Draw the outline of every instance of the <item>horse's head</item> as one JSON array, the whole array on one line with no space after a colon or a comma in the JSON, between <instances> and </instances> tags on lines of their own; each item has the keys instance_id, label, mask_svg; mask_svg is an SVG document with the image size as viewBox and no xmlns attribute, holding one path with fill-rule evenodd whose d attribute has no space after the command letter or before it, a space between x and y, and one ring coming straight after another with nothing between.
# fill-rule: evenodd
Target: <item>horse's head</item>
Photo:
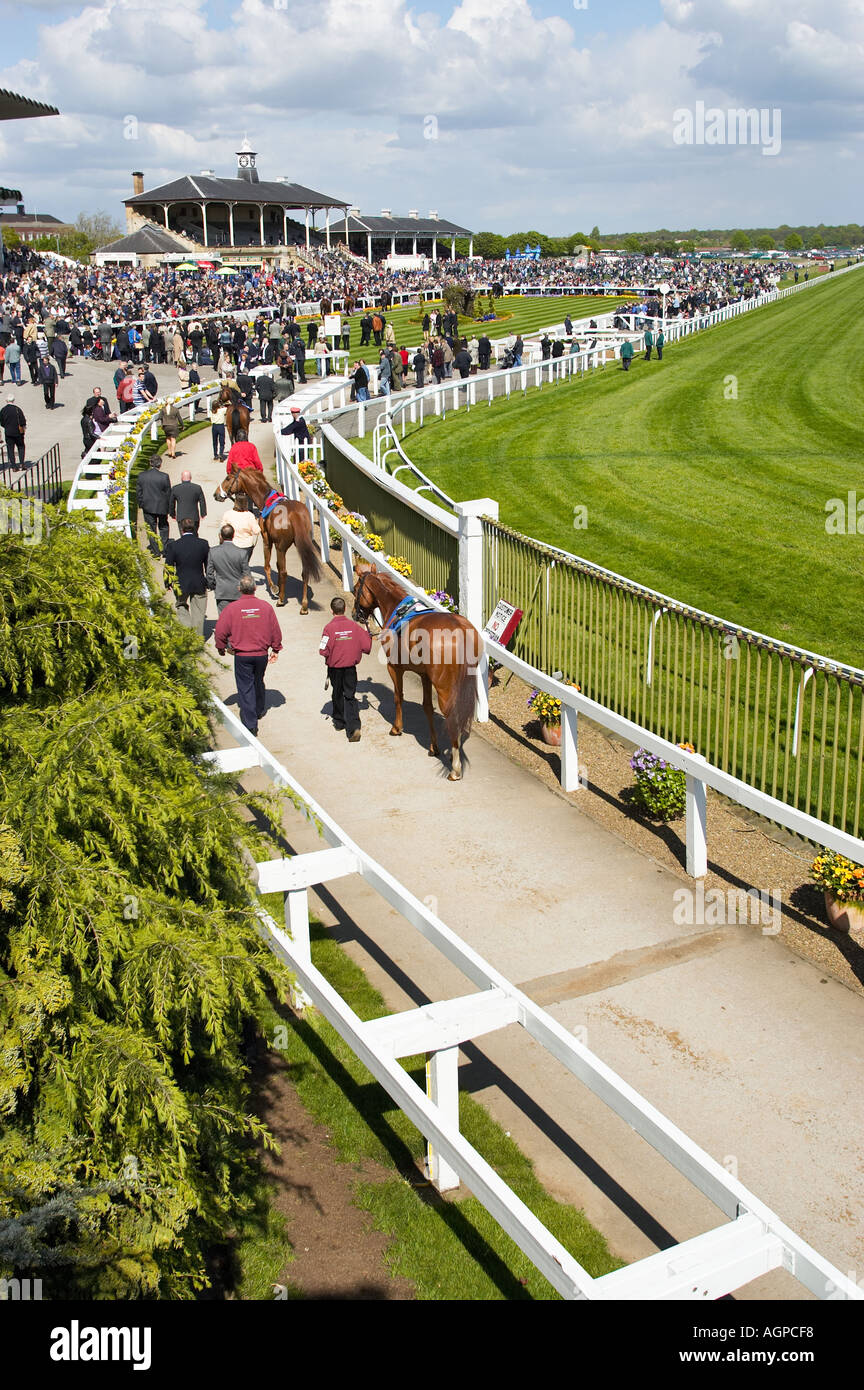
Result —
<instances>
[{"instance_id":1,"label":"horse's head","mask_svg":"<svg viewBox=\"0 0 864 1390\"><path fill-rule=\"evenodd\" d=\"M242 491L240 474L240 470L236 470L231 472L217 487L214 493L214 500L223 501L233 498L237 495L238 491Z\"/></svg>"},{"instance_id":2,"label":"horse's head","mask_svg":"<svg viewBox=\"0 0 864 1390\"><path fill-rule=\"evenodd\" d=\"M355 565L355 577L353 618L355 622L367 623L369 618L379 606L379 601L374 592L371 582L371 576L377 572L374 565L370 568L359 569Z\"/></svg>"}]
</instances>

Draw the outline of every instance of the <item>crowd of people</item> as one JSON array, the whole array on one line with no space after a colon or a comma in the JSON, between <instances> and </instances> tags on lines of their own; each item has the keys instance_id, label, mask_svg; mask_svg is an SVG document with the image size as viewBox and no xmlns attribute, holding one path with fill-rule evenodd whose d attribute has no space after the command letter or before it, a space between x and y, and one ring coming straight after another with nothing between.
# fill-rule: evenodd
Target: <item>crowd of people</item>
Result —
<instances>
[{"instance_id":1,"label":"crowd of people","mask_svg":"<svg viewBox=\"0 0 864 1390\"><path fill-rule=\"evenodd\" d=\"M519 261L458 261L421 270L391 271L336 250L316 252L310 263L225 277L202 272L188 276L167 265L160 268L94 267L19 248L5 251L0 284L0 383L16 390L27 380L41 388L45 409L55 409L57 384L65 378L69 357L115 362L116 404L90 397L81 416L82 441L85 453L118 413L156 397L156 381L148 365L175 365L180 389L200 382L200 368L215 369L252 407L252 373L257 366L275 365L280 397L306 381L307 359L314 358L322 376L349 350L352 317L358 316L361 348L370 348L379 394L416 386L489 369L492 345L484 332L460 338L456 316L430 306L422 320L423 344L400 345L387 313L396 295L441 289L440 275L501 297L516 279L526 289L646 289L646 297L629 308L639 327L652 318L692 317L773 288L782 272L780 262L681 258L662 262L640 255L597 255L586 265L567 257ZM374 382L369 362L360 355L350 368L355 399L366 399ZM326 342L318 320L332 311L342 314L342 340ZM579 351L581 344L565 327L565 339L543 348L544 357ZM524 343L514 335L503 360L504 366L521 365ZM265 383L261 419L270 419L273 397ZM11 435L10 457L20 454L20 436ZM664 306L655 288L658 282L669 284ZM300 320L312 305L318 317ZM618 327L635 326L621 318Z\"/></svg>"},{"instance_id":2,"label":"crowd of people","mask_svg":"<svg viewBox=\"0 0 864 1390\"><path fill-rule=\"evenodd\" d=\"M321 315L335 309L345 315L376 305L387 310L396 295L437 291L447 279L464 282L467 287L490 289L499 297L515 285L535 290L566 287L647 289L664 280L670 284L669 312L684 312L759 293L776 282L782 267L775 262L705 261L685 257L664 262L638 255L597 255L586 265L567 257L515 262L468 260L440 263L427 269L391 271L335 250L314 255L310 264L295 264L285 269L263 268L225 277L210 271L184 272L172 267L89 266L20 248L5 251L5 265L0 278L0 337L5 343L15 336L23 350L31 322L34 332L53 321L72 352L126 358L128 347L158 359L174 350L172 320L215 315L237 316L269 308L283 320L315 306Z\"/></svg>"}]
</instances>

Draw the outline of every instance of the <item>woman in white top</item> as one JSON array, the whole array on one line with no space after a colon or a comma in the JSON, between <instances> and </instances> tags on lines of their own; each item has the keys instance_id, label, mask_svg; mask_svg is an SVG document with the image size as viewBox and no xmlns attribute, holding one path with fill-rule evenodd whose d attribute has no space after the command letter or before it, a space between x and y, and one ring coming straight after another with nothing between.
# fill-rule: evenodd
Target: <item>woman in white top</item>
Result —
<instances>
[{"instance_id":1,"label":"woman in white top","mask_svg":"<svg viewBox=\"0 0 864 1390\"><path fill-rule=\"evenodd\" d=\"M220 405L218 397L214 397L209 407L214 461L224 461L226 440L225 424L227 409L227 405Z\"/></svg>"},{"instance_id":2,"label":"woman in white top","mask_svg":"<svg viewBox=\"0 0 864 1390\"><path fill-rule=\"evenodd\" d=\"M227 509L222 518L220 525L229 524L235 528L234 544L245 552L247 565L249 564L253 550L261 533L258 520L249 508L248 500L243 494L235 499L234 509Z\"/></svg>"}]
</instances>

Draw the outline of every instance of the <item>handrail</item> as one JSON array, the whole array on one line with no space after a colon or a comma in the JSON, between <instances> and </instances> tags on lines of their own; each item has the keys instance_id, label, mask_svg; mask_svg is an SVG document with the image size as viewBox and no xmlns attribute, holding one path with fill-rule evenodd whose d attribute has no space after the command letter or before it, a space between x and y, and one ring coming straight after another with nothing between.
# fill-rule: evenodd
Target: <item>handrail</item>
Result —
<instances>
[{"instance_id":1,"label":"handrail","mask_svg":"<svg viewBox=\"0 0 864 1390\"><path fill-rule=\"evenodd\" d=\"M143 420L145 424L153 420L166 404L175 404L180 409L190 407L190 423L194 417L194 406L197 401L208 399L222 390L222 380L214 381L161 397L144 407L139 407L123 413L97 440L80 462L73 479L67 503L67 511L85 510L95 514L99 525L107 529L122 530L127 536L131 536L129 485L133 466L145 438L146 427L134 428ZM111 471L117 464L122 449L131 439L133 448L124 461L126 468L123 514L121 518L108 520L108 491ZM81 498L80 491L98 494L94 497ZM154 425L149 424L152 438Z\"/></svg>"},{"instance_id":2,"label":"handrail","mask_svg":"<svg viewBox=\"0 0 864 1390\"><path fill-rule=\"evenodd\" d=\"M563 557L586 573L602 578L632 594L645 598L659 607L668 608L683 616L705 622L734 636L738 640L765 647L804 664L815 665L823 672L839 675L864 684L864 670L748 628L682 602L563 549L550 546L534 538L524 537L517 531L496 520L494 525L501 532L526 541L549 554L550 558ZM386 412L395 433L395 416L402 416L416 406L420 398L433 398L440 394L442 404L441 417L446 418L446 391L461 391L471 383L489 382L523 373L549 368L550 380L556 375L551 369L584 356L597 354L598 349L592 354L576 354L523 368L513 368L460 382L450 381L427 388L404 401L397 402ZM757 297L757 301L739 301L739 305L750 307L762 307L794 292L823 282L827 279L864 266L861 262L813 280L772 292L769 296ZM689 332L713 326L746 311L743 307L727 306L722 310L713 311L709 323L699 324L699 320L685 320L685 324L698 324L697 328L681 331L678 336L688 336ZM466 392L465 404L469 410L472 403ZM459 409L459 398L454 396L454 409ZM389 476L379 461L379 467L385 478ZM620 354L620 348L614 348L616 359ZM401 446L400 453L411 463ZM378 436L379 418L373 443ZM574 372L572 367L569 372L565 369L563 376ZM675 320L667 329L677 327ZM727 312L731 309L736 309L735 315ZM722 319L714 315L726 315Z\"/></svg>"},{"instance_id":3,"label":"handrail","mask_svg":"<svg viewBox=\"0 0 864 1390\"><path fill-rule=\"evenodd\" d=\"M784 1267L818 1298L860 1302L863 1290L798 1235L766 1204L582 1042L464 941L394 876L362 849L221 700L213 698L214 713L235 746L206 752L202 760L214 770L238 775L256 768L278 786L288 789L319 827L330 849L255 864L257 894L283 891L284 927L262 908L258 914L264 941L295 975L294 1002L300 1011L311 1001L428 1141L429 1178L441 1192L463 1183L566 1300L687 1298L696 1301L720 1297L773 1269ZM727 1217L726 1224L605 1276L591 1277L459 1132L457 1067L445 1065L458 1044L509 1025L518 1025ZM475 987L476 993L363 1022L311 961L308 888L356 874ZM427 1094L404 1072L397 1059L419 1051L428 1054Z\"/></svg>"}]
</instances>

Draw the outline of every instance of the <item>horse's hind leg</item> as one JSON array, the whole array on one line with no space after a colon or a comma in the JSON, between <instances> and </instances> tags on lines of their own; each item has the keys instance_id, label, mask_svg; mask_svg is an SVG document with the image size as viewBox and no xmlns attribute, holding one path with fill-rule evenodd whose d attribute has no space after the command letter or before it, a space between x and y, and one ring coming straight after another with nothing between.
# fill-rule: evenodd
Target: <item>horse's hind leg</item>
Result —
<instances>
[{"instance_id":1,"label":"horse's hind leg","mask_svg":"<svg viewBox=\"0 0 864 1390\"><path fill-rule=\"evenodd\" d=\"M308 612L308 587L307 572L305 567L302 572L302 593L300 614L305 616Z\"/></svg>"},{"instance_id":2,"label":"horse's hind leg","mask_svg":"<svg viewBox=\"0 0 864 1390\"><path fill-rule=\"evenodd\" d=\"M394 688L395 708L395 717L390 732L390 736L401 736L403 729L402 725L403 719L403 670L388 663L388 671Z\"/></svg>"},{"instance_id":3,"label":"horse's hind leg","mask_svg":"<svg viewBox=\"0 0 864 1390\"><path fill-rule=\"evenodd\" d=\"M281 548L277 550L277 565L278 569L279 591L278 606L285 606L286 601L285 592L287 576L286 555L286 551Z\"/></svg>"},{"instance_id":4,"label":"horse's hind leg","mask_svg":"<svg viewBox=\"0 0 864 1390\"><path fill-rule=\"evenodd\" d=\"M430 735L430 743L428 754L431 757L439 756L439 750L436 737L434 708L432 697L432 683L430 677L424 672L421 676L423 695L423 707L429 725Z\"/></svg>"},{"instance_id":5,"label":"horse's hind leg","mask_svg":"<svg viewBox=\"0 0 864 1390\"><path fill-rule=\"evenodd\" d=\"M264 555L264 564L265 580L268 592L272 598L274 595L271 571L271 556L272 544L268 536L262 532L262 536Z\"/></svg>"}]
</instances>

